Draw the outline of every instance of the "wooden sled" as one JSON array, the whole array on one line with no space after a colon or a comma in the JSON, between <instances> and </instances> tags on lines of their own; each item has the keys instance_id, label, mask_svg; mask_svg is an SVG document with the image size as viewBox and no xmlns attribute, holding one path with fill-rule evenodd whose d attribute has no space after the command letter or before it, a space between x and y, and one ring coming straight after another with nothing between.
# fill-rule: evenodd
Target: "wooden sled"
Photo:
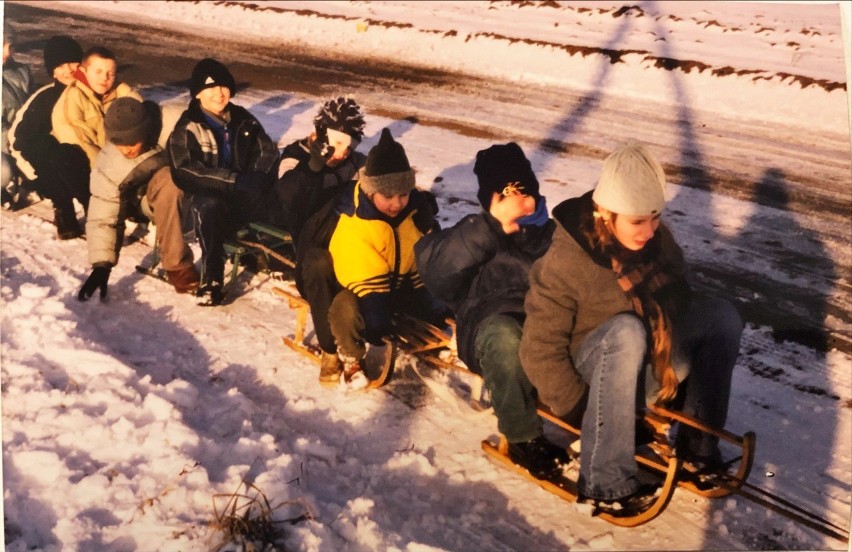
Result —
<instances>
[{"instance_id":1,"label":"wooden sled","mask_svg":"<svg viewBox=\"0 0 852 552\"><path fill-rule=\"evenodd\" d=\"M575 502L578 497L577 482L564 476L557 479L539 479L533 476L525 469L511 461L508 455L508 443L502 435L497 445L487 440L482 440L482 448L485 453L500 464L525 477L547 491L569 502ZM634 527L645 523L660 515L670 501L676 486L676 479L680 466L679 460L671 457L663 473L663 482L656 500L649 509L635 516L625 517L617 517L604 513L598 513L596 517L616 525L624 527Z\"/></svg>"}]
</instances>

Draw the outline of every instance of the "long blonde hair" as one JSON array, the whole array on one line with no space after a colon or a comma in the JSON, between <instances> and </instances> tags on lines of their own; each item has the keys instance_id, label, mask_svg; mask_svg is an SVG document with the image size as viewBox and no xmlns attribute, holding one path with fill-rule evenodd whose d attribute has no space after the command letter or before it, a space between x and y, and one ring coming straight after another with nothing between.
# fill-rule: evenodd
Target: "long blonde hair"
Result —
<instances>
[{"instance_id":1,"label":"long blonde hair","mask_svg":"<svg viewBox=\"0 0 852 552\"><path fill-rule=\"evenodd\" d=\"M613 226L618 215L593 203L593 223L584 227L584 233L595 251L610 259L612 267L618 278L619 285L632 301L634 311L650 326L650 348L649 355L655 377L661 386L657 396L657 403L669 402L676 397L678 384L677 377L671 364L672 342L671 321L665 311L648 292L642 300L635 290L635 283L623 271L623 266L615 247L617 241Z\"/></svg>"}]
</instances>

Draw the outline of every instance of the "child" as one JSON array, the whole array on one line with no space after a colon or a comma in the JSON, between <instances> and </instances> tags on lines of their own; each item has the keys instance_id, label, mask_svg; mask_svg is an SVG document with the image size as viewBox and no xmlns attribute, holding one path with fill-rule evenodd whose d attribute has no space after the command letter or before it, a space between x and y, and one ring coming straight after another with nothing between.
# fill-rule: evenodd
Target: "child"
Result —
<instances>
[{"instance_id":1,"label":"child","mask_svg":"<svg viewBox=\"0 0 852 552\"><path fill-rule=\"evenodd\" d=\"M348 187L338 206L340 216L331 238L329 247L336 277L342 289L334 298L328 314L340 361L334 368L344 382L356 388L365 386L368 382L362 370L368 343L376 347L389 347L387 337L391 334L393 313L405 312L442 327L450 311L431 296L421 282L414 259L414 245L424 233L434 227L436 209L415 186L415 176L403 148L385 128L382 132L379 142L370 150L360 180Z\"/></svg>"},{"instance_id":2,"label":"child","mask_svg":"<svg viewBox=\"0 0 852 552\"><path fill-rule=\"evenodd\" d=\"M280 177L275 185L284 216L283 226L290 232L294 241L297 262L294 276L298 291L312 307L310 311L317 340L322 351L320 384L336 384L339 380L339 362L328 319L328 312L333 298L340 290L334 272L328 247L330 238L338 217L334 211L342 192L357 176L367 157L357 150L366 124L362 110L354 99L341 96L326 101L314 118L314 131L306 138L293 142L283 150L279 168Z\"/></svg>"},{"instance_id":3,"label":"child","mask_svg":"<svg viewBox=\"0 0 852 552\"><path fill-rule=\"evenodd\" d=\"M357 176L366 159L364 154L356 150L363 138L365 123L363 112L354 99L341 96L325 102L314 118L314 130L309 136L288 145L282 152L279 167L279 178L275 185L280 202L284 206L286 214L282 223L297 245L303 227L308 219L330 200L336 199L342 188Z\"/></svg>"},{"instance_id":4,"label":"child","mask_svg":"<svg viewBox=\"0 0 852 552\"><path fill-rule=\"evenodd\" d=\"M17 206L19 192L18 187L19 172L10 153L8 142L8 133L17 112L29 97L31 90L31 76L28 66L21 63L13 58L13 52L16 34L12 26L7 23L4 27L3 39L2 70L2 120L0 120L0 141L2 145L2 176L0 184L0 192L2 192L2 204L12 208Z\"/></svg>"},{"instance_id":5,"label":"child","mask_svg":"<svg viewBox=\"0 0 852 552\"><path fill-rule=\"evenodd\" d=\"M9 133L10 152L23 176L33 182L34 189L43 196L51 200L54 210L54 220L59 240L73 239L82 235L82 230L77 220L73 202L75 198L83 204L88 201L88 167L86 163L78 163L76 168L71 166L73 155L68 155L52 133L52 112L58 100L68 86L72 84L83 55L82 47L75 40L67 36L61 35L52 37L46 43L43 53L45 70L53 80L35 92L18 112Z\"/></svg>"},{"instance_id":6,"label":"child","mask_svg":"<svg viewBox=\"0 0 852 552\"><path fill-rule=\"evenodd\" d=\"M190 103L179 119L169 139L168 149L174 181L190 198L196 234L200 241L202 253L202 282L197 292L199 305L212 306L221 304L224 298L224 242L239 226L252 221L269 221L278 209L272 186L272 172L278 161L278 150L258 120L245 109L230 102L237 89L234 78L223 64L210 57L197 62L190 79Z\"/></svg>"},{"instance_id":7,"label":"child","mask_svg":"<svg viewBox=\"0 0 852 552\"><path fill-rule=\"evenodd\" d=\"M639 143L622 144L606 159L595 190L561 203L552 212L558 224L550 250L533 265L525 307L527 316L520 348L521 364L546 405L557 415L573 417L582 412L581 465L578 486L581 499L614 516L634 516L646 510L654 501L654 488L639 485L634 457L636 409L637 387L641 385L647 403L668 403L718 429L725 426L732 373L737 358L743 322L729 301L695 296L690 292L683 255L661 218L665 203L665 175L659 162ZM677 456L716 469L722 461L716 436L682 427L675 438ZM585 395L589 406L582 407Z\"/></svg>"},{"instance_id":8,"label":"child","mask_svg":"<svg viewBox=\"0 0 852 552\"><path fill-rule=\"evenodd\" d=\"M533 262L544 254L550 244L555 225L548 215L545 198L539 194L539 184L521 148L515 142L491 147L477 153L474 168L479 184L477 196L483 209L481 213L467 216L451 228L428 234L415 244L417 265L426 287L436 296L450 305L455 313L459 356L472 371L482 375L498 420L498 427L509 443L508 452L510 459L528 470L534 477L546 478L558 473L568 460L566 451L549 442L544 436L541 417L537 413L538 402L535 390L522 369L518 352L524 321L524 298L529 286L528 273Z\"/></svg>"},{"instance_id":9,"label":"child","mask_svg":"<svg viewBox=\"0 0 852 552\"><path fill-rule=\"evenodd\" d=\"M192 252L183 239L181 215L183 211L183 192L173 183L166 153L156 141L160 133L161 119L160 108L152 102L141 102L131 97L123 97L114 101L108 110L104 120L107 143L97 156L91 178L91 200L87 224L87 243L92 272L78 294L78 300L85 301L98 289L102 300L106 297L108 280L112 267L116 265L123 240L126 218L140 222L152 219L157 227L156 238L160 250L163 266L170 281L178 293L193 293L198 287L199 277L194 265Z\"/></svg>"}]
</instances>

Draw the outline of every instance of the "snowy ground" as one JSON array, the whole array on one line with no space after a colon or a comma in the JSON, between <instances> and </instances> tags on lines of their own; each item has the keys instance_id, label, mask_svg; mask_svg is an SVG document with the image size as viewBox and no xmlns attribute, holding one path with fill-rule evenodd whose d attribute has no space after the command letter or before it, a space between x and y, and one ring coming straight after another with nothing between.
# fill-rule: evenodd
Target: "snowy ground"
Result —
<instances>
[{"instance_id":1,"label":"snowy ground","mask_svg":"<svg viewBox=\"0 0 852 552\"><path fill-rule=\"evenodd\" d=\"M306 134L319 101L343 87L361 100L369 117L364 152L389 125L418 169L418 183L437 192L447 226L475 208L474 153L496 141L518 140L530 156L551 206L592 187L605 152L627 135L648 141L673 173L669 220L705 285L726 290L745 307L768 313L771 325L749 324L735 376L728 430L757 432L757 457L750 481L848 529L852 475L852 358L850 354L850 141L838 5L644 3L619 11L621 3L275 2L262 3L119 2L51 3L52 7L75 17L33 16L17 3L5 4L6 14L22 13L21 26L34 38L62 32L125 32L127 44L144 45L152 63L169 54L185 79L193 59L218 52L212 44L175 54L184 32L221 36L223 61L252 75L252 86L234 99L255 113L281 145ZM287 550L529 550L848 549L848 544L828 538L737 496L712 502L678 491L663 516L637 529L618 529L492 465L479 450L479 441L497 433L494 415L468 406L472 382L462 375L432 371L403 358L399 379L382 391L351 395L319 388L314 366L282 345L279 336L293 332L294 314L270 292L275 281L244 273L232 305L206 310L132 268L151 254L144 242L127 246L112 277L109 303L78 303L74 294L89 270L83 241L59 242L38 205L29 212L3 213L0 228L4 522L6 550L145 551L208 550L221 535L207 525L245 477L264 491L280 520L308 514L312 519L285 526ZM269 66L306 54L346 53L370 66L360 77L342 57L317 90L275 79ZM187 95L165 64L157 80L136 57L123 68L151 100L186 103ZM805 340L776 342L780 329L794 333L806 320L818 320L835 346L823 354ZM20 58L38 66L42 37L23 50ZM760 304L763 295L791 314L786 321ZM120 61L132 57L117 41ZM231 48L250 43L242 58ZM662 60L680 60L670 71Z\"/></svg>"}]
</instances>

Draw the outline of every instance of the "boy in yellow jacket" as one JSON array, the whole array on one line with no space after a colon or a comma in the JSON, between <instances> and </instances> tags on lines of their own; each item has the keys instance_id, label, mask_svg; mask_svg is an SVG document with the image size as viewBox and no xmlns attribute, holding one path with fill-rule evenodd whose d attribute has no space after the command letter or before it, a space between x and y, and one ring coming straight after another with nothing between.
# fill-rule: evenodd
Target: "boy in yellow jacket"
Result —
<instances>
[{"instance_id":1,"label":"boy in yellow jacket","mask_svg":"<svg viewBox=\"0 0 852 552\"><path fill-rule=\"evenodd\" d=\"M337 279L343 289L335 297L329 310L329 319L338 349L340 361L337 370L345 382L354 387L364 387L368 382L362 370L368 343L375 347L387 347L394 313L405 312L441 327L451 313L445 305L431 296L422 283L415 264L414 245L422 235L437 226L435 219L437 207L424 192L415 189L415 176L403 148L385 128L378 143L370 151L360 179L345 192L338 207L339 218L329 246Z\"/></svg>"}]
</instances>

